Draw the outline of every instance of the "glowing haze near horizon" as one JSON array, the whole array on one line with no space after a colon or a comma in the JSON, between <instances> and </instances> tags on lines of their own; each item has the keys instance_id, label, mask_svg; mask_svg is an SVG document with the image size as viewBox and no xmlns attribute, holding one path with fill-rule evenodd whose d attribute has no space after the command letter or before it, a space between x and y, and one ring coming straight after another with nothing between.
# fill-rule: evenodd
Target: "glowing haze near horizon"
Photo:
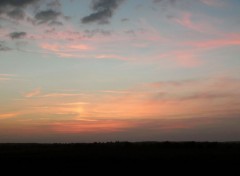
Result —
<instances>
[{"instance_id":1,"label":"glowing haze near horizon","mask_svg":"<svg viewBox=\"0 0 240 176\"><path fill-rule=\"evenodd\" d=\"M67 142L120 141L163 141L167 140L180 141L233 141L240 140L240 8L240 0L234 0L88 0L0 0L0 142Z\"/></svg>"}]
</instances>

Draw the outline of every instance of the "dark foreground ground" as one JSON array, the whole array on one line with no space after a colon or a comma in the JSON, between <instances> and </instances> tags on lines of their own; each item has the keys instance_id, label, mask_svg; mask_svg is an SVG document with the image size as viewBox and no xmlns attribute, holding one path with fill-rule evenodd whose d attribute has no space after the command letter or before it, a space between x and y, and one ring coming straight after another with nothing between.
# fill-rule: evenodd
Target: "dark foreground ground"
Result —
<instances>
[{"instance_id":1,"label":"dark foreground ground","mask_svg":"<svg viewBox=\"0 0 240 176\"><path fill-rule=\"evenodd\" d=\"M72 144L0 144L0 168L10 171L26 171L30 169L34 169L34 173L43 171L46 169L50 169L58 173L73 171L100 171L106 171L114 169L116 174L117 173L130 169L137 172L141 171L167 172L175 171L184 172L193 169L197 172L202 172L206 169L211 169L217 171L225 170L230 173L233 170L238 176L240 172L240 142L224 143L215 143L179 142L160 142L143 142L137 143L121 142L111 143Z\"/></svg>"}]
</instances>

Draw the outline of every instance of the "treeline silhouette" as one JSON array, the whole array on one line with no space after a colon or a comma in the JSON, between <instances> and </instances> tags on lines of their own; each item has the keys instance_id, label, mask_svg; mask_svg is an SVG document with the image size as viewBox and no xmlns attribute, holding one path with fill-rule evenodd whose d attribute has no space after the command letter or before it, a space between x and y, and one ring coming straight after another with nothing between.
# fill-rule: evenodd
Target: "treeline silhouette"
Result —
<instances>
[{"instance_id":1,"label":"treeline silhouette","mask_svg":"<svg viewBox=\"0 0 240 176\"><path fill-rule=\"evenodd\" d=\"M142 169L140 168L147 167L156 168L161 167L161 169L172 167L201 167L206 166L219 168L229 166L238 168L240 161L240 142L230 142L226 143L210 142L138 142L134 143L126 142L107 142L105 143L83 143L61 144L0 144L0 163L2 167L10 167L26 168L41 167L58 168L58 170L70 168L80 169L81 168L102 168L106 167L117 168L121 168L128 167Z\"/></svg>"}]
</instances>

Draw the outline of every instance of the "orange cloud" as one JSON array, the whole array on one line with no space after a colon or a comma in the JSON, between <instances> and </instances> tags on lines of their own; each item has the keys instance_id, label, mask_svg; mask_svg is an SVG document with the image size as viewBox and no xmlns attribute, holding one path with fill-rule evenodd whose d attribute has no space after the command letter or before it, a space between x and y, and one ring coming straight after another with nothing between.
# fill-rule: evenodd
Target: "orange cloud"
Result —
<instances>
[{"instance_id":1,"label":"orange cloud","mask_svg":"<svg viewBox=\"0 0 240 176\"><path fill-rule=\"evenodd\" d=\"M237 106L237 102L240 103L239 99L240 95L240 81L236 80L215 78L213 79L191 80L182 81L162 82L156 84L152 87L139 88L125 94L119 94L106 97L101 100L101 103L92 103L92 106L86 107L85 111L89 112L93 117L104 118L133 118L137 119L146 118L176 118L200 116L204 115L211 116L222 114L229 114L230 109L233 113L240 113ZM219 84L225 84L224 88L219 86ZM223 104L229 101L236 103ZM220 109L222 109L220 113Z\"/></svg>"},{"instance_id":2,"label":"orange cloud","mask_svg":"<svg viewBox=\"0 0 240 176\"><path fill-rule=\"evenodd\" d=\"M59 133L99 133L112 132L123 131L132 127L134 125L126 121L102 120L98 120L100 121L79 121L61 122L57 122L51 125L52 130Z\"/></svg>"},{"instance_id":3,"label":"orange cloud","mask_svg":"<svg viewBox=\"0 0 240 176\"><path fill-rule=\"evenodd\" d=\"M66 97L73 97L85 95L86 94L80 94L66 93L49 93L51 94L47 94L40 96L43 98L48 98L53 97L57 98Z\"/></svg>"},{"instance_id":4,"label":"orange cloud","mask_svg":"<svg viewBox=\"0 0 240 176\"><path fill-rule=\"evenodd\" d=\"M7 113L3 114L0 114L0 120L5 119L7 119L15 117L19 114L17 113Z\"/></svg>"},{"instance_id":5,"label":"orange cloud","mask_svg":"<svg viewBox=\"0 0 240 176\"><path fill-rule=\"evenodd\" d=\"M27 98L31 98L36 96L40 94L41 92L42 91L38 88L39 89L36 89L32 91L25 94L26 99Z\"/></svg>"},{"instance_id":6,"label":"orange cloud","mask_svg":"<svg viewBox=\"0 0 240 176\"><path fill-rule=\"evenodd\" d=\"M48 94L32 99L24 99L20 104L16 104L21 114L32 116L38 115L45 116L58 116L64 119L68 118L68 119L80 121L95 121L103 119L107 120L140 119L167 119L192 118L201 116L210 117L221 117L227 115L231 116L235 114L240 114L239 108L238 106L240 102L240 81L236 79L224 78L213 78L209 79L192 80L178 81L158 82L140 85L126 90L109 90L87 94L87 96L80 94L77 97L76 94Z\"/></svg>"}]
</instances>

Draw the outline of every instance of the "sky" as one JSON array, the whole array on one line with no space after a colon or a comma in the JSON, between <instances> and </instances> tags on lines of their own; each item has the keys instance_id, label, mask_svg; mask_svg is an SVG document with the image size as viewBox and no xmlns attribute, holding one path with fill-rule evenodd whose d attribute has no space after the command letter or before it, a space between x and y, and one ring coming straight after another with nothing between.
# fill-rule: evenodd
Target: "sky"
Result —
<instances>
[{"instance_id":1,"label":"sky","mask_svg":"<svg viewBox=\"0 0 240 176\"><path fill-rule=\"evenodd\" d=\"M0 0L0 143L11 142L35 142L39 143L64 142L95 142L118 141L240 141L240 5L240 0L62 0Z\"/></svg>"}]
</instances>

